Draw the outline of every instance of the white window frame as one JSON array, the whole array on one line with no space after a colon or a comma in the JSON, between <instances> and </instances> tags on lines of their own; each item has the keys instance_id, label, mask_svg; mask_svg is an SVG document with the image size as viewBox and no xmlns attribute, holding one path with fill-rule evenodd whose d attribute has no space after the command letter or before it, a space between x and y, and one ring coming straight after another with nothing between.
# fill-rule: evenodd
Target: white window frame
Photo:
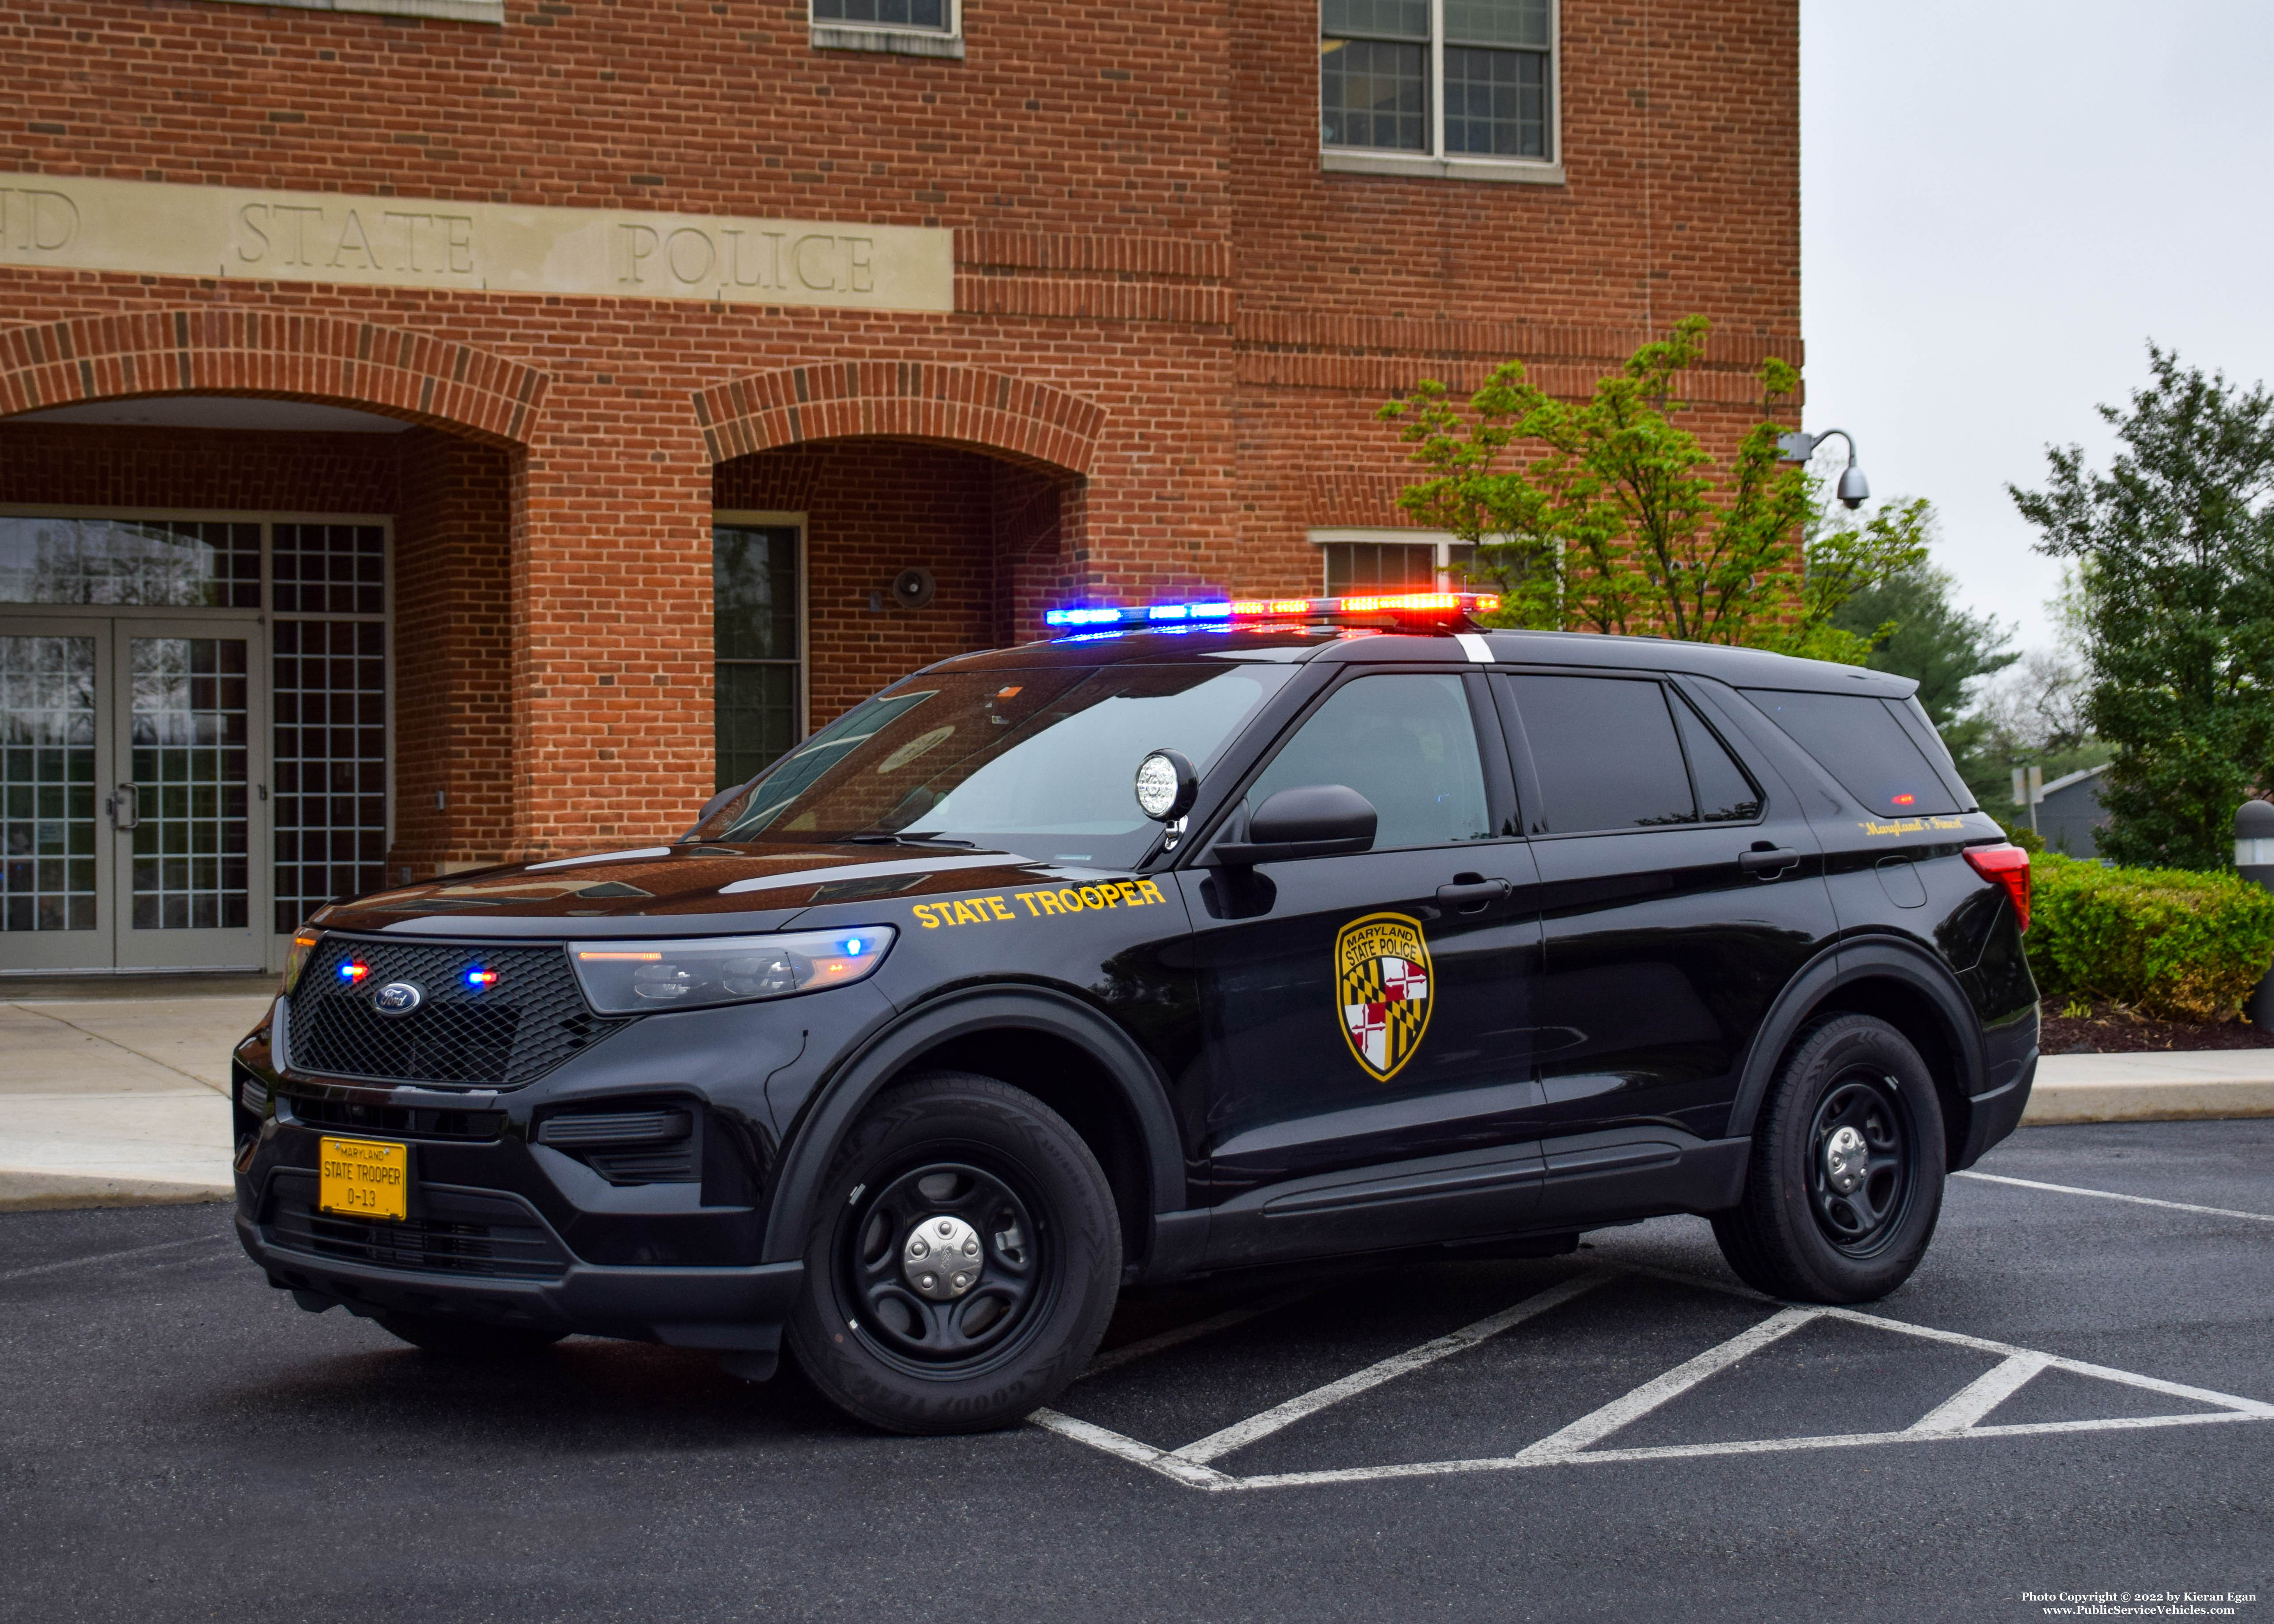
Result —
<instances>
[{"instance_id":1,"label":"white window frame","mask_svg":"<svg viewBox=\"0 0 2274 1624\"><path fill-rule=\"evenodd\" d=\"M1391 545L1409 546L1431 545L1436 590L1452 590L1450 547L1465 545L1449 532L1395 527L1333 527L1310 530L1307 539L1320 549L1316 575L1321 594L1327 591L1327 563L1322 548L1332 544Z\"/></svg>"},{"instance_id":2,"label":"white window frame","mask_svg":"<svg viewBox=\"0 0 2274 1624\"><path fill-rule=\"evenodd\" d=\"M1549 0L1548 87L1549 155L1546 160L1446 154L1444 137L1443 59L1445 34L1443 0L1428 0L1429 26L1425 89L1427 103L1430 150L1425 154L1321 145L1321 166L1323 171L1411 177L1455 179L1504 184L1563 184L1563 101L1562 82L1561 0ZM1323 109L1318 79L1314 76L1313 129L1323 130Z\"/></svg>"},{"instance_id":3,"label":"white window frame","mask_svg":"<svg viewBox=\"0 0 2274 1624\"><path fill-rule=\"evenodd\" d=\"M812 0L809 0L809 43L812 49L878 52L960 60L965 57L962 0L945 0L947 26L942 28L902 25L847 22L840 19L823 19L813 14Z\"/></svg>"}]
</instances>

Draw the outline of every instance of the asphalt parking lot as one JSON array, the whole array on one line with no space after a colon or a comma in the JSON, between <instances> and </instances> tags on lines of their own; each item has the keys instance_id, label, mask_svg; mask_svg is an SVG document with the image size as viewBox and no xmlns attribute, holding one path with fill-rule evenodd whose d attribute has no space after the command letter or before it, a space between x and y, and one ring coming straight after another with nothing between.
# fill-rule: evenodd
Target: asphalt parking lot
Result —
<instances>
[{"instance_id":1,"label":"asphalt parking lot","mask_svg":"<svg viewBox=\"0 0 2274 1624\"><path fill-rule=\"evenodd\" d=\"M2274 1564L2274 1120L2026 1130L1953 1187L1929 1262L1900 1294L1860 1313L1794 1313L1743 1290L1693 1219L1599 1232L1571 1258L1410 1264L1132 1297L1096 1368L1040 1424L976 1439L878 1437L840 1418L794 1378L744 1387L693 1353L577 1339L528 1366L474 1368L439 1362L343 1313L304 1315L245 1261L221 1207L0 1215L0 1615L11 1619L1649 1620L2015 1619L2046 1616L2029 1592L2269 1593ZM2274 1619L2263 1598L2229 1615Z\"/></svg>"}]
</instances>

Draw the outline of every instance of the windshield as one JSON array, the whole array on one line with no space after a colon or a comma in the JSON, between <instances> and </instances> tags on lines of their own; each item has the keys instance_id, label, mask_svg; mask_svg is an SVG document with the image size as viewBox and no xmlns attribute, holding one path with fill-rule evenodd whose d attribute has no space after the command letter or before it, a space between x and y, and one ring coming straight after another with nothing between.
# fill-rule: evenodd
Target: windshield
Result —
<instances>
[{"instance_id":1,"label":"windshield","mask_svg":"<svg viewBox=\"0 0 2274 1624\"><path fill-rule=\"evenodd\" d=\"M1126 868L1142 859L1159 831L1137 808L1133 787L1136 766L1151 749L1177 748L1204 772L1252 714L1294 674L1284 665L1178 665L930 673L865 702L793 751L695 831L697 839L717 842L817 842L893 836L964 842L1041 860Z\"/></svg>"}]
</instances>

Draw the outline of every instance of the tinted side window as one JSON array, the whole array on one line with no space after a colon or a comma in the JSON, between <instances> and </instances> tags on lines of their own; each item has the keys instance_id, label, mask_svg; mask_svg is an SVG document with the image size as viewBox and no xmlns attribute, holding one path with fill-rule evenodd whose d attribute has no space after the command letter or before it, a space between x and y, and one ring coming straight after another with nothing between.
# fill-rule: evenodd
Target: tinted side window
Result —
<instances>
[{"instance_id":1,"label":"tinted side window","mask_svg":"<svg viewBox=\"0 0 2274 1624\"><path fill-rule=\"evenodd\" d=\"M1885 702L1866 695L1800 693L1747 688L1743 692L1868 809L1894 816L1955 813L1960 808L1950 791Z\"/></svg>"},{"instance_id":2,"label":"tinted side window","mask_svg":"<svg viewBox=\"0 0 2274 1624\"><path fill-rule=\"evenodd\" d=\"M1745 822L1758 817L1761 811L1761 795L1742 767L1685 701L1676 697L1672 705L1695 786L1701 822Z\"/></svg>"},{"instance_id":3,"label":"tinted side window","mask_svg":"<svg viewBox=\"0 0 2274 1624\"><path fill-rule=\"evenodd\" d=\"M1427 846L1490 838L1486 789L1470 708L1459 676L1390 673L1354 679L1334 694L1287 742L1247 794L1250 813L1279 790L1316 785L1344 785L1365 796L1375 808L1379 819L1374 850Z\"/></svg>"},{"instance_id":4,"label":"tinted side window","mask_svg":"<svg viewBox=\"0 0 2274 1624\"><path fill-rule=\"evenodd\" d=\"M1530 824L1535 832L1573 832L1694 823L1698 813L1665 694L1657 681L1608 678L1515 675L1506 679L1519 713L1545 804L1532 810Z\"/></svg>"}]
</instances>

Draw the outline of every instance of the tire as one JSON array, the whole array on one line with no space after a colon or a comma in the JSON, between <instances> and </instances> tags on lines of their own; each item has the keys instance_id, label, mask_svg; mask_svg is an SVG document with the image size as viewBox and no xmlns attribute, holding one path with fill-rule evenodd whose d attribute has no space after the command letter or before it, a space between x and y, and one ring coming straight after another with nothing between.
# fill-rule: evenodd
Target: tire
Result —
<instances>
[{"instance_id":1,"label":"tire","mask_svg":"<svg viewBox=\"0 0 2274 1624\"><path fill-rule=\"evenodd\" d=\"M506 1360L531 1358L543 1352L566 1335L565 1332L504 1326L478 1320L449 1316L392 1313L379 1317L378 1323L393 1335L429 1353L452 1358Z\"/></svg>"},{"instance_id":2,"label":"tire","mask_svg":"<svg viewBox=\"0 0 2274 1624\"><path fill-rule=\"evenodd\" d=\"M1894 1026L1871 1017L1852 1014L1828 1019L1805 1031L1782 1064L1755 1129L1747 1180L1739 1205L1712 1218L1717 1240L1732 1268L1748 1283L1773 1297L1843 1304L1879 1298L1901 1285L1919 1265L1937 1224L1946 1177L1946 1142L1940 1102L1931 1074L1914 1047Z\"/></svg>"},{"instance_id":3,"label":"tire","mask_svg":"<svg viewBox=\"0 0 2274 1624\"><path fill-rule=\"evenodd\" d=\"M999 1081L966 1073L937 1071L889 1090L856 1124L832 1165L806 1252L806 1287L788 1325L792 1351L809 1380L845 1413L883 1430L915 1434L965 1433L1007 1426L1050 1401L1082 1370L1102 1338L1118 1292L1122 1255L1118 1213L1105 1177L1088 1147L1064 1120L1036 1099ZM924 1266L943 1254L950 1259L935 1273Z\"/></svg>"}]
</instances>

